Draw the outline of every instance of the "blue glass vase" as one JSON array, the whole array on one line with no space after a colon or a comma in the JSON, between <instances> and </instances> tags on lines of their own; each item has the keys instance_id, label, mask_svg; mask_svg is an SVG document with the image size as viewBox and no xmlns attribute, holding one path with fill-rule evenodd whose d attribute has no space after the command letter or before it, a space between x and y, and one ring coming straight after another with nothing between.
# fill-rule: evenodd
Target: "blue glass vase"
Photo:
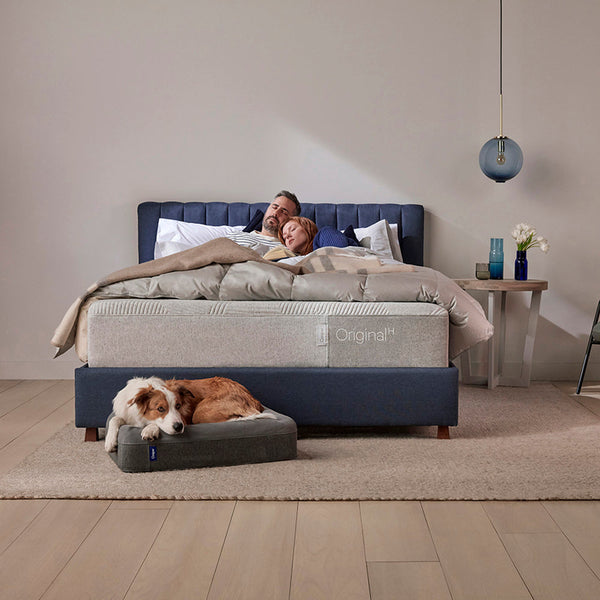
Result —
<instances>
[{"instance_id":1,"label":"blue glass vase","mask_svg":"<svg viewBox=\"0 0 600 600\"><path fill-rule=\"evenodd\" d=\"M519 280L524 281L528 279L528 262L526 256L526 251L517 250L516 255L514 271L514 276L515 280Z\"/></svg>"}]
</instances>

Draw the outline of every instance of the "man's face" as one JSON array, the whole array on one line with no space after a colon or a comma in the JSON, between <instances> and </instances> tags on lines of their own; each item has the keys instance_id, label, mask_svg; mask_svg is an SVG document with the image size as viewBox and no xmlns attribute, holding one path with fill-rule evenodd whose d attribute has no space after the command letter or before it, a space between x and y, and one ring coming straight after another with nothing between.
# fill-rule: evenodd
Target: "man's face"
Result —
<instances>
[{"instance_id":1,"label":"man's face","mask_svg":"<svg viewBox=\"0 0 600 600\"><path fill-rule=\"evenodd\" d=\"M262 225L263 232L267 232L273 236L277 236L278 231L280 226L284 224L290 217L296 215L296 204L291 200L283 196L275 198L275 199L266 210L263 220Z\"/></svg>"}]
</instances>

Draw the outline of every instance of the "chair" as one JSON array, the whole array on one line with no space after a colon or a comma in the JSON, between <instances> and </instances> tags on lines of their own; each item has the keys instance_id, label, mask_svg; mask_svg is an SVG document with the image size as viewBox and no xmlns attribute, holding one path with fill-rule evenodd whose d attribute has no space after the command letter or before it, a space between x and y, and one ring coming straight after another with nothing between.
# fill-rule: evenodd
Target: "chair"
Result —
<instances>
[{"instance_id":1,"label":"chair","mask_svg":"<svg viewBox=\"0 0 600 600\"><path fill-rule=\"evenodd\" d=\"M576 394L579 394L582 386L583 380L590 354L592 344L600 344L600 323L598 323L600 316L600 301L599 301L591 330L583 363L582 368L577 387Z\"/></svg>"}]
</instances>

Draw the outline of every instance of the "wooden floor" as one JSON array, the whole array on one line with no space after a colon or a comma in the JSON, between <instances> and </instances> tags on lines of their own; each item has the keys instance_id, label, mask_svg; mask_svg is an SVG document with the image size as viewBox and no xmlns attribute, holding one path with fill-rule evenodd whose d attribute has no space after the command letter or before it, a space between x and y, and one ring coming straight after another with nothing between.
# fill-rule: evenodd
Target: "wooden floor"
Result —
<instances>
[{"instance_id":1,"label":"wooden floor","mask_svg":"<svg viewBox=\"0 0 600 600\"><path fill-rule=\"evenodd\" d=\"M507 600L532 599L600 599L600 501L518 502L324 502L144 501L0 500L0 599L154 599L267 600L440 599ZM7 472L73 418L73 381L0 381L0 474ZM586 386L581 403L600 415L600 387ZM558 385L569 394L575 390L572 384Z\"/></svg>"}]
</instances>

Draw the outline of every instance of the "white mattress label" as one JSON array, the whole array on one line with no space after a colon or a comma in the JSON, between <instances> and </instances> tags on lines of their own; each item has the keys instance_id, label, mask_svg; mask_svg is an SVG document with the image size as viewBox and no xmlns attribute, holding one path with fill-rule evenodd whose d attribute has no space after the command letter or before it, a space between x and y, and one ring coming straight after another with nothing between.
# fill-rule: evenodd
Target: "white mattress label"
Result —
<instances>
[{"instance_id":1,"label":"white mattress label","mask_svg":"<svg viewBox=\"0 0 600 600\"><path fill-rule=\"evenodd\" d=\"M321 324L317 324L316 330L317 346L328 346L328 325L324 323L319 323Z\"/></svg>"}]
</instances>

